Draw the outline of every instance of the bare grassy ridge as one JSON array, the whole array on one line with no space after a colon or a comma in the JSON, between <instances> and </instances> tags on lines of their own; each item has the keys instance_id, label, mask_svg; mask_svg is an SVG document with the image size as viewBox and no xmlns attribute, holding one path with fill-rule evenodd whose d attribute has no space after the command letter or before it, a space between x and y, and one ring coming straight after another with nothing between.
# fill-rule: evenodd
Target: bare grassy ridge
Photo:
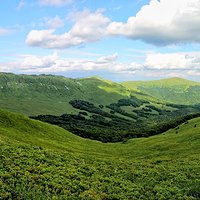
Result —
<instances>
[{"instance_id":1,"label":"bare grassy ridge","mask_svg":"<svg viewBox=\"0 0 200 200\"><path fill-rule=\"evenodd\" d=\"M145 93L161 100L173 103L182 104L188 104L186 105L192 104L196 104L200 102L200 83L180 78L168 78L170 79L165 79L153 81L131 81L123 82L122 85L129 89Z\"/></svg>"}]
</instances>

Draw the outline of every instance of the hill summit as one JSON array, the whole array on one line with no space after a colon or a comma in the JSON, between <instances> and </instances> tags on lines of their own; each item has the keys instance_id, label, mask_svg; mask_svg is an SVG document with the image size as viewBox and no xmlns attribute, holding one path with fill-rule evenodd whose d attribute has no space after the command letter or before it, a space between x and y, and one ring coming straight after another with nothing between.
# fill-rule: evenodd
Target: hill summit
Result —
<instances>
[{"instance_id":1,"label":"hill summit","mask_svg":"<svg viewBox=\"0 0 200 200\"><path fill-rule=\"evenodd\" d=\"M173 103L182 104L188 104L186 105L192 104L196 104L200 102L200 83L188 80L181 78L175 77L173 78L166 79L151 81L129 81L121 83L124 86L129 89L139 91L143 93L145 93L161 100Z\"/></svg>"}]
</instances>

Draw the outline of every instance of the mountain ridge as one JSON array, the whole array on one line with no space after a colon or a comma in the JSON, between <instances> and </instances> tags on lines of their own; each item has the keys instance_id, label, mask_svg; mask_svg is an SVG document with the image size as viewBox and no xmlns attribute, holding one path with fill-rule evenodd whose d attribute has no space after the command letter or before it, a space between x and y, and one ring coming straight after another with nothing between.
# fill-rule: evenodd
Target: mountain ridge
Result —
<instances>
[{"instance_id":1,"label":"mountain ridge","mask_svg":"<svg viewBox=\"0 0 200 200\"><path fill-rule=\"evenodd\" d=\"M112 102L129 95L130 93L125 87L117 84L112 85L96 79L92 81L88 79L78 79L66 78L62 76L42 75L18 75L7 73L0 73L0 99L1 107L13 111L21 112L29 115L36 114L61 114L67 111L74 112L74 109L67 103L72 99L81 99L93 101L95 103L104 104L107 102ZM30 108L33 107L34 109Z\"/></svg>"},{"instance_id":2,"label":"mountain ridge","mask_svg":"<svg viewBox=\"0 0 200 200\"><path fill-rule=\"evenodd\" d=\"M62 76L46 75L18 75L10 73L0 73L0 99L1 107L13 111L20 112L28 115L41 114L62 114L68 111L74 113L75 110L73 108L68 102L73 99L80 99L90 101L96 104L106 104L113 103L123 98L127 98L131 95L131 91L120 84L113 82L109 82L105 81L95 78L85 78L77 79L67 78Z\"/></svg>"},{"instance_id":3,"label":"mountain ridge","mask_svg":"<svg viewBox=\"0 0 200 200\"><path fill-rule=\"evenodd\" d=\"M121 84L127 88L145 93L161 100L173 103L182 104L188 104L186 105L192 104L196 104L200 102L200 82L197 82L181 78L179 78L175 77L175 78L164 79L152 81L132 81L122 82Z\"/></svg>"}]
</instances>

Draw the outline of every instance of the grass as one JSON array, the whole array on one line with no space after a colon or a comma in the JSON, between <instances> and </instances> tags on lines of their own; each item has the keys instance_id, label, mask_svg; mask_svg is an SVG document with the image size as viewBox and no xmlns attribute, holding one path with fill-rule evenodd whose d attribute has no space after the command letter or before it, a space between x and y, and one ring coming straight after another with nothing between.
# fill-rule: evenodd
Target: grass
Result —
<instances>
[{"instance_id":1,"label":"grass","mask_svg":"<svg viewBox=\"0 0 200 200\"><path fill-rule=\"evenodd\" d=\"M136 139L132 139L124 143L107 143L107 144L78 137L58 127L32 120L22 115L11 113L6 111L0 110L0 156L1 160L0 165L0 199L182 199L200 199L199 191L200 151L200 118L193 119L177 128L153 137Z\"/></svg>"},{"instance_id":2,"label":"grass","mask_svg":"<svg viewBox=\"0 0 200 200\"><path fill-rule=\"evenodd\" d=\"M85 100L93 103L96 105L102 104L103 105L108 105L116 102L120 99L128 99L131 95L143 100L154 102L159 102L161 101L149 95L139 92L130 90L118 83L116 83L96 77L77 79L66 78L61 76L45 75L19 75L8 73L0 73L0 100L1 108L15 112L24 114L28 116L44 114L59 115L66 113L78 113L69 103L70 100L78 99L79 100Z\"/></svg>"},{"instance_id":3,"label":"grass","mask_svg":"<svg viewBox=\"0 0 200 200\"><path fill-rule=\"evenodd\" d=\"M183 104L195 104L199 103L200 99L200 95L199 93L200 87L200 83L180 78L168 78L170 79L165 79L153 81L131 81L123 82L122 85L129 89L142 92L164 101L167 101L172 103Z\"/></svg>"},{"instance_id":4,"label":"grass","mask_svg":"<svg viewBox=\"0 0 200 200\"><path fill-rule=\"evenodd\" d=\"M131 92L127 92L127 89L119 84L109 83L105 81L95 78L77 79L66 78L61 76L45 75L17 75L9 73L0 73L0 103L2 108L12 111L28 115L50 114L59 115L68 112L74 113L76 112L71 105L70 107L69 101L73 99L78 99L87 100L92 102L96 104L108 104L116 101L120 99L128 96Z\"/></svg>"}]
</instances>

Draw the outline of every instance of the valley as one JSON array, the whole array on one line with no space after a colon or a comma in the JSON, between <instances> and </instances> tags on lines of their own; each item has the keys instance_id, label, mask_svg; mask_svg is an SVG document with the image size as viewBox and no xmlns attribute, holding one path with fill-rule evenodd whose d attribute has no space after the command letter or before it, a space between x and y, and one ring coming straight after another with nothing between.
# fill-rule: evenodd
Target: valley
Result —
<instances>
[{"instance_id":1,"label":"valley","mask_svg":"<svg viewBox=\"0 0 200 200\"><path fill-rule=\"evenodd\" d=\"M200 200L200 45L200 0L131 0L127 1L75 0L3 0L0 7L0 174L0 200Z\"/></svg>"},{"instance_id":2,"label":"valley","mask_svg":"<svg viewBox=\"0 0 200 200\"><path fill-rule=\"evenodd\" d=\"M0 167L0 199L100 199L186 199L199 199L199 183L200 119L200 107L198 103L177 104L172 101L165 101L157 96L146 92L128 88L120 84L94 77L82 79L70 79L58 76L44 75L35 76L29 75L20 75L1 73L0 78L1 91L0 128L0 156L1 160Z\"/></svg>"},{"instance_id":3,"label":"valley","mask_svg":"<svg viewBox=\"0 0 200 200\"><path fill-rule=\"evenodd\" d=\"M40 199L64 198L75 199L141 199L199 199L199 170L200 118L193 119L183 124L160 135L144 138L132 139L125 143L103 143L91 140L81 138L70 133L61 128L44 123L29 119L22 115L16 114L1 110L0 113L0 143L1 159L0 170L1 199L13 198Z\"/></svg>"},{"instance_id":4,"label":"valley","mask_svg":"<svg viewBox=\"0 0 200 200\"><path fill-rule=\"evenodd\" d=\"M161 133L175 127L180 123L199 115L200 111L200 104L197 105L199 93L193 98L193 93L187 95L194 99L197 104L185 104L181 105L160 99L152 92L152 96L148 93L137 91L133 88L127 88L126 83L122 84L117 83L97 77L93 77L80 79L71 79L59 76L47 75L17 75L9 73L0 73L0 98L1 108L24 114L32 118L60 126L73 133L85 138L93 139L105 142L116 142L125 141L131 138L146 137ZM166 82L165 86L171 88L173 97L176 97L177 88L185 94L186 87L195 85L199 88L198 83L178 79L174 79L164 80L160 82ZM160 94L160 90L167 94L165 87L158 88L156 92ZM144 84L151 86L151 81ZM176 102L180 102L179 97Z\"/></svg>"}]
</instances>

